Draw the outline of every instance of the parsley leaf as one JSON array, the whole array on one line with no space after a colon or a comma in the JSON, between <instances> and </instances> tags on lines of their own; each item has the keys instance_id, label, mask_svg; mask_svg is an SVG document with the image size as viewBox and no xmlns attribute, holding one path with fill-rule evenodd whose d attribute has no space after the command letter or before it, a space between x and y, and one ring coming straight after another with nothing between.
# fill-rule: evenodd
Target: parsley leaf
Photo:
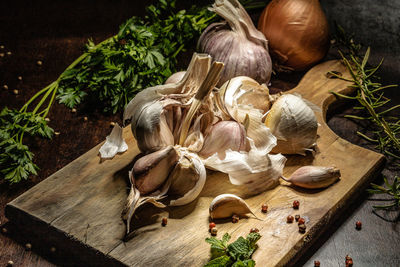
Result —
<instances>
[{"instance_id":1,"label":"parsley leaf","mask_svg":"<svg viewBox=\"0 0 400 267\"><path fill-rule=\"evenodd\" d=\"M211 260L204 266L211 267L209 266L245 267L255 267L255 261L250 258L254 252L258 247L257 242L262 236L258 233L250 233L246 238L240 237L235 241L228 245L228 241L229 241L231 237L227 232L221 240L214 237L206 238L207 243L211 244Z\"/></svg>"}]
</instances>

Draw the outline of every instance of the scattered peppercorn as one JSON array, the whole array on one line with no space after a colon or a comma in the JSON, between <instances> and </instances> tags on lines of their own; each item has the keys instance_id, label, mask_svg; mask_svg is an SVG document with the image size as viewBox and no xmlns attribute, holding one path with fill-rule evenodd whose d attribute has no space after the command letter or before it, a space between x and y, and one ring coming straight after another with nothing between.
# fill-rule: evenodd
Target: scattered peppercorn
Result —
<instances>
[{"instance_id":1,"label":"scattered peppercorn","mask_svg":"<svg viewBox=\"0 0 400 267\"><path fill-rule=\"evenodd\" d=\"M212 236L216 236L218 231L216 227L215 227L211 229L211 234Z\"/></svg>"},{"instance_id":2,"label":"scattered peppercorn","mask_svg":"<svg viewBox=\"0 0 400 267\"><path fill-rule=\"evenodd\" d=\"M295 200L294 202L293 200L293 209L299 209L299 205L300 205L299 201Z\"/></svg>"},{"instance_id":3,"label":"scattered peppercorn","mask_svg":"<svg viewBox=\"0 0 400 267\"><path fill-rule=\"evenodd\" d=\"M88 117L85 116L84 119L84 121L88 121Z\"/></svg>"},{"instance_id":4,"label":"scattered peppercorn","mask_svg":"<svg viewBox=\"0 0 400 267\"><path fill-rule=\"evenodd\" d=\"M165 217L163 217L162 220L162 226L166 226L168 221L169 220Z\"/></svg>"},{"instance_id":5,"label":"scattered peppercorn","mask_svg":"<svg viewBox=\"0 0 400 267\"><path fill-rule=\"evenodd\" d=\"M294 217L290 215L287 217L287 223L293 223Z\"/></svg>"},{"instance_id":6,"label":"scattered peppercorn","mask_svg":"<svg viewBox=\"0 0 400 267\"><path fill-rule=\"evenodd\" d=\"M362 225L361 221L357 221L356 224L356 228L357 230L361 230L362 226Z\"/></svg>"},{"instance_id":7,"label":"scattered peppercorn","mask_svg":"<svg viewBox=\"0 0 400 267\"><path fill-rule=\"evenodd\" d=\"M17 79L20 81L22 81L22 76L18 76Z\"/></svg>"},{"instance_id":8,"label":"scattered peppercorn","mask_svg":"<svg viewBox=\"0 0 400 267\"><path fill-rule=\"evenodd\" d=\"M256 228L252 228L250 231L250 233L258 233L259 231L260 230Z\"/></svg>"},{"instance_id":9,"label":"scattered peppercorn","mask_svg":"<svg viewBox=\"0 0 400 267\"><path fill-rule=\"evenodd\" d=\"M295 215L295 219L297 223L298 222L300 218L300 215Z\"/></svg>"},{"instance_id":10,"label":"scattered peppercorn","mask_svg":"<svg viewBox=\"0 0 400 267\"><path fill-rule=\"evenodd\" d=\"M299 227L299 232L301 233L305 233L306 231L306 226L304 224L300 224Z\"/></svg>"},{"instance_id":11,"label":"scattered peppercorn","mask_svg":"<svg viewBox=\"0 0 400 267\"><path fill-rule=\"evenodd\" d=\"M37 63L38 66L41 66L42 65L42 61L38 60Z\"/></svg>"},{"instance_id":12,"label":"scattered peppercorn","mask_svg":"<svg viewBox=\"0 0 400 267\"><path fill-rule=\"evenodd\" d=\"M16 89L14 89L13 92L15 95L18 95L19 91Z\"/></svg>"},{"instance_id":13,"label":"scattered peppercorn","mask_svg":"<svg viewBox=\"0 0 400 267\"><path fill-rule=\"evenodd\" d=\"M347 260L346 261L346 267L352 267L353 265L353 260L351 259Z\"/></svg>"},{"instance_id":14,"label":"scattered peppercorn","mask_svg":"<svg viewBox=\"0 0 400 267\"><path fill-rule=\"evenodd\" d=\"M263 213L267 213L268 209L268 205L264 204L262 204L261 210Z\"/></svg>"},{"instance_id":15,"label":"scattered peppercorn","mask_svg":"<svg viewBox=\"0 0 400 267\"><path fill-rule=\"evenodd\" d=\"M3 85L3 89L8 90L8 85Z\"/></svg>"},{"instance_id":16,"label":"scattered peppercorn","mask_svg":"<svg viewBox=\"0 0 400 267\"><path fill-rule=\"evenodd\" d=\"M25 249L29 251L30 250L32 249L32 245L30 243L26 243L28 244L25 244Z\"/></svg>"},{"instance_id":17,"label":"scattered peppercorn","mask_svg":"<svg viewBox=\"0 0 400 267\"><path fill-rule=\"evenodd\" d=\"M305 224L305 219L303 218L299 218L298 221L298 225Z\"/></svg>"},{"instance_id":18,"label":"scattered peppercorn","mask_svg":"<svg viewBox=\"0 0 400 267\"><path fill-rule=\"evenodd\" d=\"M320 267L320 261L316 260L315 262L314 260L314 267Z\"/></svg>"},{"instance_id":19,"label":"scattered peppercorn","mask_svg":"<svg viewBox=\"0 0 400 267\"><path fill-rule=\"evenodd\" d=\"M347 261L348 260L352 260L352 258L348 255L346 255L345 260Z\"/></svg>"},{"instance_id":20,"label":"scattered peppercorn","mask_svg":"<svg viewBox=\"0 0 400 267\"><path fill-rule=\"evenodd\" d=\"M216 224L214 222L210 222L209 224L209 228L210 230L215 227L216 227Z\"/></svg>"},{"instance_id":21,"label":"scattered peppercorn","mask_svg":"<svg viewBox=\"0 0 400 267\"><path fill-rule=\"evenodd\" d=\"M15 263L11 260L10 259L7 263L7 266L13 266L14 264Z\"/></svg>"},{"instance_id":22,"label":"scattered peppercorn","mask_svg":"<svg viewBox=\"0 0 400 267\"><path fill-rule=\"evenodd\" d=\"M240 219L238 215L233 215L232 218L232 223L236 223L239 222L239 218Z\"/></svg>"}]
</instances>

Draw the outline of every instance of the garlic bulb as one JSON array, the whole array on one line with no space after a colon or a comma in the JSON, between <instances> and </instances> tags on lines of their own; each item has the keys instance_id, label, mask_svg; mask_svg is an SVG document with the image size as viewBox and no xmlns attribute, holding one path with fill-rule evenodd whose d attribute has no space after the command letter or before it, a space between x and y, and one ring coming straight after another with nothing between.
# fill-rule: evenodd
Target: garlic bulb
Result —
<instances>
[{"instance_id":1,"label":"garlic bulb","mask_svg":"<svg viewBox=\"0 0 400 267\"><path fill-rule=\"evenodd\" d=\"M245 10L237 0L216 0L210 9L225 19L226 22L214 23L207 27L200 37L198 43L197 47L199 51L210 54L216 61L221 61L226 65L218 85L222 85L226 81L237 76L247 76L252 78L261 83L266 83L270 80L272 69L272 65L270 56L268 52L268 43L263 34L256 29L251 19Z\"/></svg>"},{"instance_id":2,"label":"garlic bulb","mask_svg":"<svg viewBox=\"0 0 400 267\"><path fill-rule=\"evenodd\" d=\"M214 198L210 204L209 211L211 219L218 219L229 218L234 215L243 216L250 213L257 218L245 201L241 198L233 194L221 194Z\"/></svg>"},{"instance_id":3,"label":"garlic bulb","mask_svg":"<svg viewBox=\"0 0 400 267\"><path fill-rule=\"evenodd\" d=\"M281 177L286 181L300 187L311 189L323 188L327 187L335 182L340 178L341 174L339 169L334 167L314 166L304 166L297 169L289 178Z\"/></svg>"},{"instance_id":4,"label":"garlic bulb","mask_svg":"<svg viewBox=\"0 0 400 267\"><path fill-rule=\"evenodd\" d=\"M277 146L272 149L272 152L276 153L291 154L298 154L305 155L305 152L311 150L316 144L318 124L314 113L310 107L299 97L292 94L286 94L279 97L275 103L272 106L265 120L265 124L277 138Z\"/></svg>"}]
</instances>

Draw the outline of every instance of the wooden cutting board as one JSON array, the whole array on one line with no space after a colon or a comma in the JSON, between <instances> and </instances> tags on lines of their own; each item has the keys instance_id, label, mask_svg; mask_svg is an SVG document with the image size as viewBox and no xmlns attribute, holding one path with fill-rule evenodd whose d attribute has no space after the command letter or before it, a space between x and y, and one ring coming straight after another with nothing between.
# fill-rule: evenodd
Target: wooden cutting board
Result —
<instances>
[{"instance_id":1,"label":"wooden cutting board","mask_svg":"<svg viewBox=\"0 0 400 267\"><path fill-rule=\"evenodd\" d=\"M227 231L232 235L232 240L248 233L252 227L258 228L262 237L258 242L259 248L253 256L258 266L279 266L293 264L320 234L330 226L335 218L341 214L352 199L365 188L383 163L384 157L379 154L354 145L340 138L330 130L325 121L326 112L329 105L335 102L335 98L330 91L348 94L352 89L348 87L349 83L338 79L330 79L325 76L328 71L337 71L348 77L345 67L338 61L328 61L311 69L292 92L296 92L322 109L316 113L320 126L318 130L319 137L317 141L319 151L313 156L289 156L284 172L287 177L300 166L307 165L337 166L343 175L339 182L324 190L303 190L289 186L286 182L272 190L256 196L247 195L245 187L230 185L227 175L217 172L208 172L206 184L199 198L186 206L170 208L162 210L150 206L138 213L138 218L134 220L137 229L129 239L123 240L126 228L120 217L121 211L128 193L128 171L132 166L132 160L139 152L129 127L124 129L124 136L129 147L129 151L116 156L113 160L101 161L97 155L101 143L7 205L6 216L23 231L47 244L55 246L60 253L74 257L81 263L97 265L164 266L201 266L208 261L210 247L204 240L208 235L208 208L212 198L222 193L233 193L243 197L255 213L262 221L250 218L242 219L236 225L228 221L217 225L219 238ZM296 223L286 224L286 216L299 214L306 219L307 233L300 234ZM295 199L300 201L300 210L292 210L292 203ZM267 203L269 209L267 214L260 213L262 203ZM162 228L160 221L163 216L168 216L168 225Z\"/></svg>"}]
</instances>

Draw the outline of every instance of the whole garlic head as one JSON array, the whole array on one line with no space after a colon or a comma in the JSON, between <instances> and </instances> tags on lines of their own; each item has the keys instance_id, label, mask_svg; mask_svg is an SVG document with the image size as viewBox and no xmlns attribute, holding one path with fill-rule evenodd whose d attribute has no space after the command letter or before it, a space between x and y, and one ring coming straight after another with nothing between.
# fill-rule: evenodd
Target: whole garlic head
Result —
<instances>
[{"instance_id":1,"label":"whole garlic head","mask_svg":"<svg viewBox=\"0 0 400 267\"><path fill-rule=\"evenodd\" d=\"M286 154L298 154L305 155L306 150L311 150L316 144L318 123L314 113L310 107L299 97L292 94L286 94L279 97L275 103L272 106L266 117L265 124L277 138L277 146L272 149L272 152Z\"/></svg>"}]
</instances>

